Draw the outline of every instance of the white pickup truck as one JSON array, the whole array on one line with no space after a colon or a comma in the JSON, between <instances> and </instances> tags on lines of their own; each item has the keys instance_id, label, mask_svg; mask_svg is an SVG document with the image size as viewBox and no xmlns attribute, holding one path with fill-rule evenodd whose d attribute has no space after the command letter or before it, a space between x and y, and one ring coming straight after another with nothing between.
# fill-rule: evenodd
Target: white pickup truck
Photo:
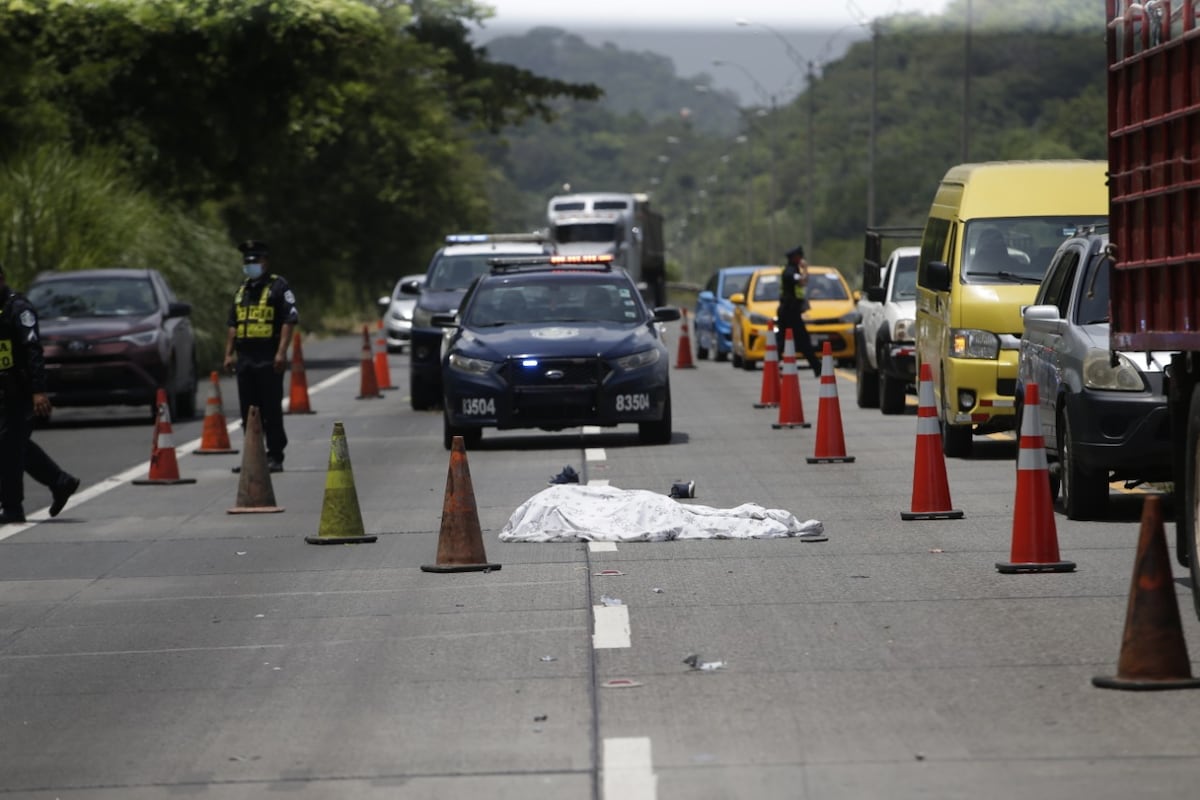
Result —
<instances>
[{"instance_id":1,"label":"white pickup truck","mask_svg":"<svg viewBox=\"0 0 1200 800\"><path fill-rule=\"evenodd\" d=\"M915 327L916 274L920 248L916 246L895 247L881 267L878 260L883 236L868 233L867 256L864 263L864 293L857 306L861 320L856 329L856 401L860 408L880 408L883 414L900 414L904 412L910 387L914 392L916 382ZM907 238L913 234L909 232L898 234Z\"/></svg>"}]
</instances>

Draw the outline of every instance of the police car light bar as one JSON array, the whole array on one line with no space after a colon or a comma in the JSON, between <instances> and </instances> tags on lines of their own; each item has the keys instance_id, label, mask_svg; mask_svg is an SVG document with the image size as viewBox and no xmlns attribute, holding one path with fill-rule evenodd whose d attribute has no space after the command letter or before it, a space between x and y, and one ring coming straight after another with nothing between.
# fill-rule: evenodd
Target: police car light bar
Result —
<instances>
[{"instance_id":1,"label":"police car light bar","mask_svg":"<svg viewBox=\"0 0 1200 800\"><path fill-rule=\"evenodd\" d=\"M445 244L458 244L496 242L522 242L541 243L549 241L548 233L541 231L526 233L503 233L481 234L452 234L445 237Z\"/></svg>"},{"instance_id":2,"label":"police car light bar","mask_svg":"<svg viewBox=\"0 0 1200 800\"><path fill-rule=\"evenodd\" d=\"M547 268L575 267L588 268L603 271L611 271L614 254L590 254L588 255L535 255L492 258L487 260L495 272L514 271L523 268Z\"/></svg>"}]
</instances>

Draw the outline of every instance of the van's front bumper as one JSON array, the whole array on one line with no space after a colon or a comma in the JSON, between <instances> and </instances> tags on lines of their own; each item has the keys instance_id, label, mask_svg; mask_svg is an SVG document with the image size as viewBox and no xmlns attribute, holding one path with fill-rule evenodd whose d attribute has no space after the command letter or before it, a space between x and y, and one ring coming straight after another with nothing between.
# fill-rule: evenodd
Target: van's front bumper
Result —
<instances>
[{"instance_id":1,"label":"van's front bumper","mask_svg":"<svg viewBox=\"0 0 1200 800\"><path fill-rule=\"evenodd\" d=\"M980 432L1011 430L1014 425L1016 380L1018 372L1018 350L1001 350L998 359L971 359L947 358L943 363L942 378L943 404L947 410L946 419L952 425L972 425Z\"/></svg>"}]
</instances>

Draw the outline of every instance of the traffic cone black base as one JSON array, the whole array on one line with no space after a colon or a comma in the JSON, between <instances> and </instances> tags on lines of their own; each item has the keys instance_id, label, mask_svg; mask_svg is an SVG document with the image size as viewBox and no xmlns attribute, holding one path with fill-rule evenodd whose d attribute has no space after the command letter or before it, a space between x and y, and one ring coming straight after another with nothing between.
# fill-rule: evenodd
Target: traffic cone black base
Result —
<instances>
[{"instance_id":1,"label":"traffic cone black base","mask_svg":"<svg viewBox=\"0 0 1200 800\"><path fill-rule=\"evenodd\" d=\"M447 478L436 563L421 566L421 571L437 573L476 571L495 571L501 569L501 564L487 562L482 539L482 535L467 460L464 437L455 435L452 440L449 469Z\"/></svg>"},{"instance_id":2,"label":"traffic cone black base","mask_svg":"<svg viewBox=\"0 0 1200 800\"><path fill-rule=\"evenodd\" d=\"M964 512L957 509L949 509L944 511L924 512L900 512L901 519L906 521L921 520L952 519L960 519L964 517Z\"/></svg>"},{"instance_id":3,"label":"traffic cone black base","mask_svg":"<svg viewBox=\"0 0 1200 800\"><path fill-rule=\"evenodd\" d=\"M1076 568L1076 563L1069 561L1059 561L1033 564L1024 563L996 562L996 569L1003 574L1034 573L1073 572Z\"/></svg>"},{"instance_id":4,"label":"traffic cone black base","mask_svg":"<svg viewBox=\"0 0 1200 800\"><path fill-rule=\"evenodd\" d=\"M810 464L833 463L853 463L856 457L852 456L844 456L840 457L806 457L806 462Z\"/></svg>"},{"instance_id":5,"label":"traffic cone black base","mask_svg":"<svg viewBox=\"0 0 1200 800\"><path fill-rule=\"evenodd\" d=\"M780 423L776 422L771 424L772 428L775 429L811 428L811 423L806 422L798 423Z\"/></svg>"},{"instance_id":6,"label":"traffic cone black base","mask_svg":"<svg viewBox=\"0 0 1200 800\"><path fill-rule=\"evenodd\" d=\"M1200 680L1192 676L1190 662L1183 634L1171 563L1163 528L1159 496L1149 496L1144 502L1122 643L1117 676L1095 676L1091 682L1098 688L1144 691L1200 688Z\"/></svg>"}]
</instances>

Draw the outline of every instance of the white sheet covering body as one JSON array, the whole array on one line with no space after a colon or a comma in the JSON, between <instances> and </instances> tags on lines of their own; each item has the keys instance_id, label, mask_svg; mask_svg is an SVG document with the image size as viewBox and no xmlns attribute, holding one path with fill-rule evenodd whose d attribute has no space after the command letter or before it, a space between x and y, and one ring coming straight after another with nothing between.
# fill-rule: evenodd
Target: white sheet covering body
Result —
<instances>
[{"instance_id":1,"label":"white sheet covering body","mask_svg":"<svg viewBox=\"0 0 1200 800\"><path fill-rule=\"evenodd\" d=\"M798 537L825 540L822 522L813 519L802 522L790 512L747 503L726 510L697 504L683 504L672 498L646 490L625 490L610 486L564 484L552 486L536 494L516 509L498 535L504 542L641 541L666 541L680 539L744 539Z\"/></svg>"}]
</instances>

